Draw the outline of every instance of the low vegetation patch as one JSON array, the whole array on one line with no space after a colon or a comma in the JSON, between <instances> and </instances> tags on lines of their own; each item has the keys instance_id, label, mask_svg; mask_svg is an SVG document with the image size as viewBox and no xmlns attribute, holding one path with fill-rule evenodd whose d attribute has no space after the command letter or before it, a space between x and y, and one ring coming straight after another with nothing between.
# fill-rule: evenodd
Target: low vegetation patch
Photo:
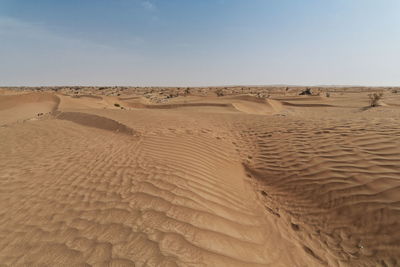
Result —
<instances>
[{"instance_id":1,"label":"low vegetation patch","mask_svg":"<svg viewBox=\"0 0 400 267\"><path fill-rule=\"evenodd\" d=\"M224 96L224 93L222 89L217 89L215 92L218 97Z\"/></svg>"},{"instance_id":2,"label":"low vegetation patch","mask_svg":"<svg viewBox=\"0 0 400 267\"><path fill-rule=\"evenodd\" d=\"M311 89L312 88L306 88L306 89L302 91L299 95L312 95L313 93Z\"/></svg>"},{"instance_id":3,"label":"low vegetation patch","mask_svg":"<svg viewBox=\"0 0 400 267\"><path fill-rule=\"evenodd\" d=\"M367 95L369 96L370 103L370 107L374 107L378 106L380 101L383 97L383 93L382 92L380 93L375 93Z\"/></svg>"}]
</instances>

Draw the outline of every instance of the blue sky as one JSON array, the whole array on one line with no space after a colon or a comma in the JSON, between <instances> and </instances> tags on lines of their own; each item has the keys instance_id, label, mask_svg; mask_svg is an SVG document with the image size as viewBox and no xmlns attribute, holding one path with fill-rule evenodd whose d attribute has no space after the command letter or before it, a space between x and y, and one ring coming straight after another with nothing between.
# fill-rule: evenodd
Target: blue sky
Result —
<instances>
[{"instance_id":1,"label":"blue sky","mask_svg":"<svg viewBox=\"0 0 400 267\"><path fill-rule=\"evenodd\" d=\"M400 85L400 1L395 0L200 0L23 0L0 0L0 85L142 85L164 86L293 84L306 85Z\"/></svg>"}]
</instances>

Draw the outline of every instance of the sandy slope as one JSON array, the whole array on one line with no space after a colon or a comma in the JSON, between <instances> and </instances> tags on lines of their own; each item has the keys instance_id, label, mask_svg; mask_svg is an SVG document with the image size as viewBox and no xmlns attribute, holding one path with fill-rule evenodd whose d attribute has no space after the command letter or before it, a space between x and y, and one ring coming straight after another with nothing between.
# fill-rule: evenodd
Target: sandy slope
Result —
<instances>
[{"instance_id":1,"label":"sandy slope","mask_svg":"<svg viewBox=\"0 0 400 267\"><path fill-rule=\"evenodd\" d=\"M0 95L0 125L8 124L13 122L26 120L45 113L51 112L56 110L60 101L58 97L53 94L47 93L25 93L27 94L9 95Z\"/></svg>"},{"instance_id":2,"label":"sandy slope","mask_svg":"<svg viewBox=\"0 0 400 267\"><path fill-rule=\"evenodd\" d=\"M316 96L279 96L263 99L238 94L224 97L198 96L178 97L157 105L140 95L111 96L91 90L73 97L63 93L0 94L0 262L6 266L324 266L397 266L400 262L400 203L400 98L395 95L386 96L386 106L367 109L368 101L365 93L338 94L328 98Z\"/></svg>"}]
</instances>

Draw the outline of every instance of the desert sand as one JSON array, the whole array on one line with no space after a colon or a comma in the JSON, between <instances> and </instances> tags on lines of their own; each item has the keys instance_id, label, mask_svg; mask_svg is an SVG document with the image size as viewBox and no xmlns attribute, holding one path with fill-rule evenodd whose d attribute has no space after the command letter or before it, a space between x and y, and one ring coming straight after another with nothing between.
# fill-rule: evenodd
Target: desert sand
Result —
<instances>
[{"instance_id":1,"label":"desert sand","mask_svg":"<svg viewBox=\"0 0 400 267\"><path fill-rule=\"evenodd\" d=\"M309 92L303 87L272 86L268 87L162 88L109 87L3 88L0 93L0 266L400 266L400 88L314 87ZM368 93L383 92L383 97L376 107L370 107Z\"/></svg>"}]
</instances>

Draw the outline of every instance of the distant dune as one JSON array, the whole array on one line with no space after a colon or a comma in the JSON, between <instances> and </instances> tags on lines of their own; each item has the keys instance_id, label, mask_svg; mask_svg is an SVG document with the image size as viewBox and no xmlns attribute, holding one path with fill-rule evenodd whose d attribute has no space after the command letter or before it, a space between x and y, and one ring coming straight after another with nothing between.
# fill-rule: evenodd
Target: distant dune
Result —
<instances>
[{"instance_id":1,"label":"distant dune","mask_svg":"<svg viewBox=\"0 0 400 267\"><path fill-rule=\"evenodd\" d=\"M292 87L288 86L252 87L230 87L166 88L79 87L39 88L3 88L0 94L0 266L400 266L400 88L336 87ZM383 97L372 108L368 94L383 91Z\"/></svg>"}]
</instances>

